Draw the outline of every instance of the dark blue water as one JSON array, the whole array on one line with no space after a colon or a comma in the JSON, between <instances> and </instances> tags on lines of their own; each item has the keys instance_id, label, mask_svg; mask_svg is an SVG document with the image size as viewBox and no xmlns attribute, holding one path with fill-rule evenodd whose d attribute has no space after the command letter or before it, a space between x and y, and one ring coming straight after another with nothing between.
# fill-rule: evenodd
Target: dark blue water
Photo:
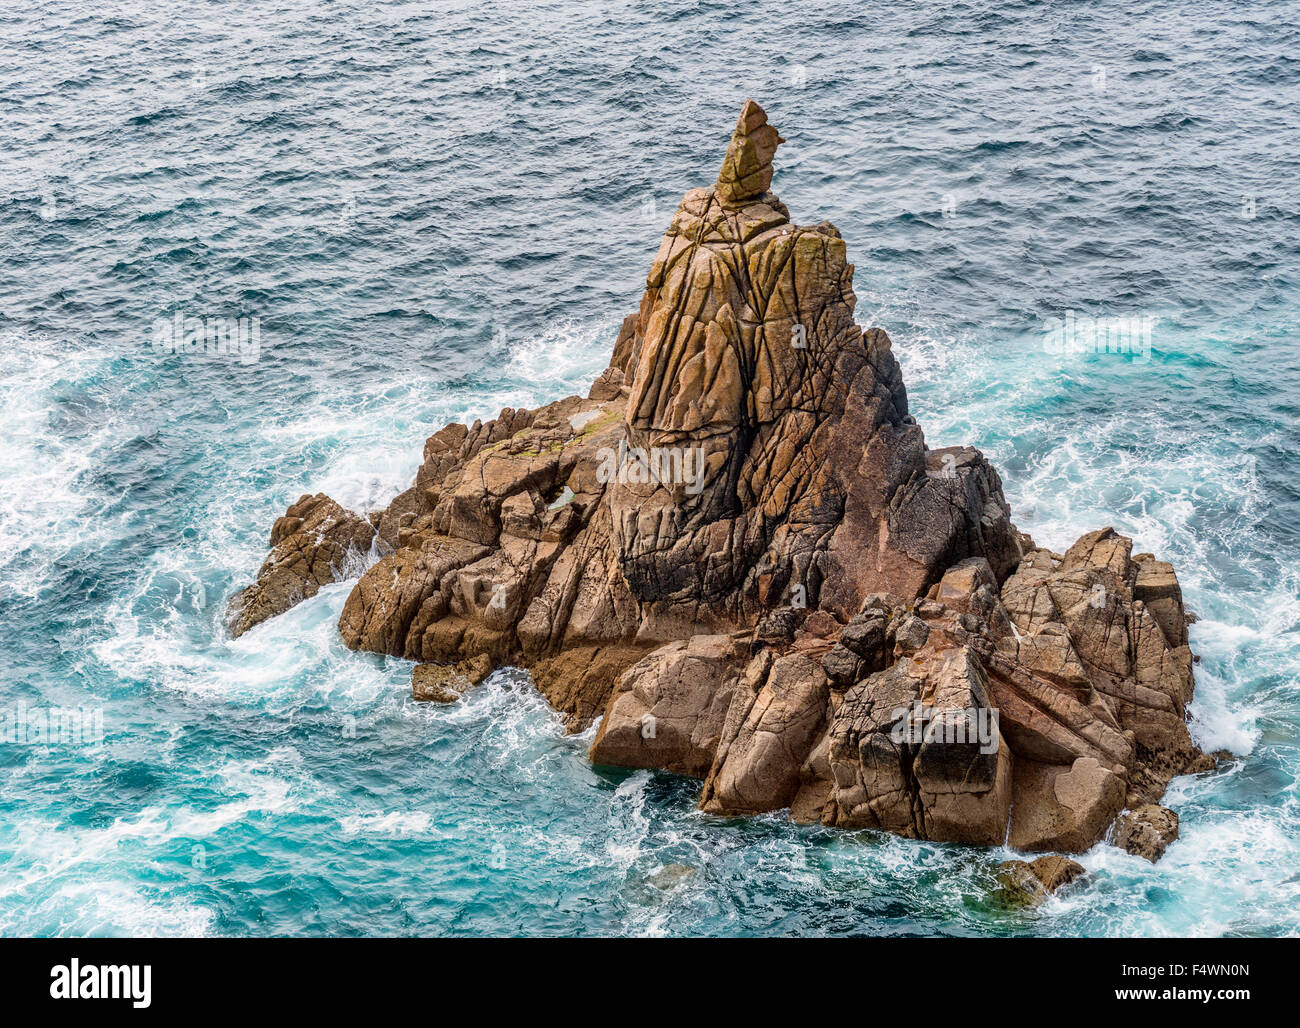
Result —
<instances>
[{"instance_id":1,"label":"dark blue water","mask_svg":"<svg viewBox=\"0 0 1300 1028\"><path fill-rule=\"evenodd\" d=\"M0 641L0 707L102 709L102 746L0 744L0 932L7 934L1296 934L1300 704L1300 251L1300 6L1296 3L973 3L942 6L693 2L244 4L200 0L187 5L15 3L0 11ZM453 708L412 704L409 663L346 651L334 630L346 582L232 643L219 628L225 599L257 570L271 520L303 492L322 490L358 511L380 506L411 480L425 437L446 423L578 393L603 366L682 192L712 181L744 97L759 99L785 137L774 186L799 222L834 221L855 260L860 322L889 330L930 444L976 443L997 462L1019 527L1055 548L1108 523L1176 563L1197 622L1196 739L1243 756L1227 773L1173 783L1183 836L1157 866L1103 845L1084 857L1094 884L1029 916L994 912L982 901L989 869L1007 854L792 825L779 816L734 823L696 815L694 784L653 774L598 775L522 674L504 670ZM257 359L154 353L153 324L175 315L260 318ZM1148 352L1047 353L1045 325L1065 315L1155 318Z\"/></svg>"}]
</instances>

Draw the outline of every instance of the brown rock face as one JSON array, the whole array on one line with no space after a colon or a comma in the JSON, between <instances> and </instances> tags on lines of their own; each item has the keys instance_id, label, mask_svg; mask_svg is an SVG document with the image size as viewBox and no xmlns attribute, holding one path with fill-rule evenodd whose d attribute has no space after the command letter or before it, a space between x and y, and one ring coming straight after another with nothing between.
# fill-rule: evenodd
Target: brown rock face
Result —
<instances>
[{"instance_id":1,"label":"brown rock face","mask_svg":"<svg viewBox=\"0 0 1300 1028\"><path fill-rule=\"evenodd\" d=\"M569 397L533 411L507 409L487 424L449 425L429 438L415 483L374 519L378 560L357 581L338 623L347 646L447 666L469 658L524 666L574 730L604 716L591 753L595 763L666 769L704 779L701 808L719 815L789 809L795 818L947 841L1082 850L1097 842L1121 807L1154 800L1198 755L1185 729L1193 675L1181 594L1174 570L1107 528L1084 536L1062 556L1039 548L1013 527L997 473L972 447L929 450L913 417L888 335L854 323L853 267L833 225L797 226L770 188L779 135L752 100L742 110L715 185L687 192L663 238L637 312L623 321L610 364L585 398ZM300 598L273 578L294 553L276 546L253 590L272 595L250 624ZM330 505L327 539L370 524ZM301 560L325 581L320 544Z\"/></svg>"},{"instance_id":2,"label":"brown rock face","mask_svg":"<svg viewBox=\"0 0 1300 1028\"><path fill-rule=\"evenodd\" d=\"M651 653L621 676L591 750L592 763L629 767L660 768L703 779L712 765L737 679L735 671L736 645L729 636L695 636L688 640L671 643Z\"/></svg>"}]
</instances>

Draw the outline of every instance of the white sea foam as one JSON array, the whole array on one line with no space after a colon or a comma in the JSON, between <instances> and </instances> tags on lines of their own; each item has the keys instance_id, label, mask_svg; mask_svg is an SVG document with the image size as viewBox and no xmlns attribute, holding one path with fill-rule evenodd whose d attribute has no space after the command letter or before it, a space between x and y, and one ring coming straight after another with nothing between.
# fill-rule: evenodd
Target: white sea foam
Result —
<instances>
[{"instance_id":1,"label":"white sea foam","mask_svg":"<svg viewBox=\"0 0 1300 1028\"><path fill-rule=\"evenodd\" d=\"M72 546L103 546L125 527L126 513L110 513L115 497L98 494L86 488L85 475L100 464L121 429L113 413L82 436L67 437L52 428L51 419L56 412L55 394L60 385L89 383L102 374L114 355L106 350L67 345L41 332L17 332L0 345L0 479L0 584L21 596L34 597L49 581L52 567Z\"/></svg>"},{"instance_id":2,"label":"white sea foam","mask_svg":"<svg viewBox=\"0 0 1300 1028\"><path fill-rule=\"evenodd\" d=\"M332 583L289 611L258 626L237 639L219 639L210 620L193 630L179 611L150 627L131 611L129 601L115 604L107 622L112 633L92 647L97 657L127 680L146 680L187 695L281 711L312 702L325 702L346 708L366 706L392 687L391 672L346 650L338 636L337 621L352 583ZM140 588L149 588L147 577Z\"/></svg>"},{"instance_id":3,"label":"white sea foam","mask_svg":"<svg viewBox=\"0 0 1300 1028\"><path fill-rule=\"evenodd\" d=\"M647 788L651 779L651 772L642 770L633 773L617 787L609 809L609 835L605 846L606 854L618 867L626 869L640 856L643 844L652 826L647 811Z\"/></svg>"},{"instance_id":4,"label":"white sea foam","mask_svg":"<svg viewBox=\"0 0 1300 1028\"><path fill-rule=\"evenodd\" d=\"M525 337L513 348L505 369L508 376L527 384L532 396L531 406L559 398L569 393L585 395L591 383L606 367L616 338L621 319L582 323L569 319L563 319L541 332Z\"/></svg>"},{"instance_id":5,"label":"white sea foam","mask_svg":"<svg viewBox=\"0 0 1300 1028\"><path fill-rule=\"evenodd\" d=\"M216 914L211 907L175 896L150 897L143 888L123 882L101 880L71 883L59 887L52 896L40 903L42 916L50 922L61 924L60 935L77 937L108 935L137 938L146 937L200 937L210 934Z\"/></svg>"},{"instance_id":6,"label":"white sea foam","mask_svg":"<svg viewBox=\"0 0 1300 1028\"><path fill-rule=\"evenodd\" d=\"M104 827L69 827L57 821L45 819L35 813L15 825L12 846L17 869L0 882L0 901L26 894L31 889L78 874L97 873L117 865L131 853L158 854L173 848L178 841L205 840L253 814L279 816L298 809L308 798L329 793L316 784L304 770L298 752L291 747L278 747L262 758L226 761L211 771L229 799L208 810L185 804L151 804L132 817L118 818Z\"/></svg>"},{"instance_id":7,"label":"white sea foam","mask_svg":"<svg viewBox=\"0 0 1300 1028\"><path fill-rule=\"evenodd\" d=\"M480 741L478 755L491 769L527 781L534 781L546 778L555 755L555 742L564 738L561 718L536 688L527 673L519 669L506 668L498 670L478 686L466 692L457 703L437 709L439 714L456 732L469 733Z\"/></svg>"}]
</instances>

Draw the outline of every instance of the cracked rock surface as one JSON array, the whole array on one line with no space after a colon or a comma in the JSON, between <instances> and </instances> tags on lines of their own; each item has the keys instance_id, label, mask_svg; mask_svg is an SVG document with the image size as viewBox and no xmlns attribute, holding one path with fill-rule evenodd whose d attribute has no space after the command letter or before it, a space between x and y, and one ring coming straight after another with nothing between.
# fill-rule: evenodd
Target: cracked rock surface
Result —
<instances>
[{"instance_id":1,"label":"cracked rock surface","mask_svg":"<svg viewBox=\"0 0 1300 1028\"><path fill-rule=\"evenodd\" d=\"M798 819L948 841L1079 852L1098 842L1122 809L1158 801L1171 777L1204 760L1185 728L1193 686L1186 613L1174 570L1108 528L1087 534L1061 555L1038 547L1014 527L996 470L972 447L929 448L914 418L888 335L854 323L853 265L833 224L797 225L770 188L779 135L751 100L742 109L715 185L686 193L652 263L639 309L624 320L609 366L587 394L434 433L412 486L369 519L343 511L326 497L304 498L278 524L258 581L232 599L232 616L242 632L347 573L341 553L361 549L377 556L350 593L338 625L347 646L437 665L476 659L525 667L574 731L604 715L591 752L596 764L665 769L702 779L701 809L725 815L788 809Z\"/></svg>"}]
</instances>

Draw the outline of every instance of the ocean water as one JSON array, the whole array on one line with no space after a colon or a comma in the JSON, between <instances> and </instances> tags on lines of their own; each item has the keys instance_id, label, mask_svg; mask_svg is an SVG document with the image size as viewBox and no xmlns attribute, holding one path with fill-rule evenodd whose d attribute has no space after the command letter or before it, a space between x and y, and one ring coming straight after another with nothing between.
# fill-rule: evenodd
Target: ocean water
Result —
<instances>
[{"instance_id":1,"label":"ocean water","mask_svg":"<svg viewBox=\"0 0 1300 1028\"><path fill-rule=\"evenodd\" d=\"M1032 2L913 5L652 0L395 3L18 3L0 17L0 631L2 711L59 707L102 712L103 744L0 744L0 933L7 935L1296 935L1300 929L1300 485L1300 211L1300 7L1294 2ZM743 98L759 100L784 136L774 186L799 222L834 221L855 260L860 323L889 331L930 445L977 444L997 463L1017 525L1054 549L1108 523L1177 565L1196 623L1195 738L1240 757L1219 774L1175 780L1166 801L1182 815L1182 836L1156 866L1102 844L1082 857L1093 884L1027 915L994 911L984 899L991 868L1008 853L791 825L783 816L721 821L694 811L697 784L664 774L596 772L521 671L503 670L451 708L411 702L409 663L345 650L334 627L350 584L340 583L234 642L220 628L225 600L257 571L272 520L307 490L372 510L410 482L425 437L443 425L584 391L607 357L682 192L712 181ZM155 353L154 323L176 315L260 318L257 359ZM1065 315L1154 319L1149 346L1136 353L1048 352L1045 326Z\"/></svg>"}]
</instances>

